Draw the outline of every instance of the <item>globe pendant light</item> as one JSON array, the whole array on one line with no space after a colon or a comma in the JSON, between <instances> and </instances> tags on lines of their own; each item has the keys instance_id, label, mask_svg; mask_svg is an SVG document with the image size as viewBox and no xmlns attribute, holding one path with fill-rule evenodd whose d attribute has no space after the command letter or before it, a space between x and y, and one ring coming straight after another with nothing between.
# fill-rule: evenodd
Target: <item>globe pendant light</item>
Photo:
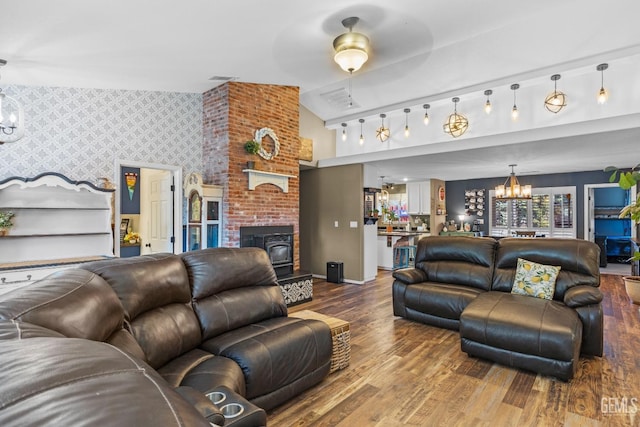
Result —
<instances>
[{"instance_id":1,"label":"globe pendant light","mask_svg":"<svg viewBox=\"0 0 640 427\"><path fill-rule=\"evenodd\" d=\"M448 116L448 118L443 127L444 132L451 135L452 137L456 138L464 134L468 128L468 119L462 115L457 113L457 102L459 102L459 97L455 97L451 99L454 103L454 113Z\"/></svg>"},{"instance_id":2,"label":"globe pendant light","mask_svg":"<svg viewBox=\"0 0 640 427\"><path fill-rule=\"evenodd\" d=\"M557 90L557 81L561 78L561 74L555 74L551 76L551 80L554 81L554 91L545 98L544 105L547 110L554 113L557 113L563 109L567 104L567 99L566 95L562 92Z\"/></svg>"},{"instance_id":3,"label":"globe pendant light","mask_svg":"<svg viewBox=\"0 0 640 427\"><path fill-rule=\"evenodd\" d=\"M390 130L384 126L384 118L386 118L386 114L380 114L381 120L381 127L376 130L376 137L380 142L384 142L389 138L390 134Z\"/></svg>"}]
</instances>

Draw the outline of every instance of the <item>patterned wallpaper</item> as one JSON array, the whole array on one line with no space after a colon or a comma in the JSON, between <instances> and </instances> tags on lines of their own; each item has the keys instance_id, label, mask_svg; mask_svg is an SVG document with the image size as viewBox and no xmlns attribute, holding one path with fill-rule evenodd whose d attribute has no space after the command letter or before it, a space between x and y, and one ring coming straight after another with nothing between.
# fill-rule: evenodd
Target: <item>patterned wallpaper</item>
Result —
<instances>
[{"instance_id":1,"label":"patterned wallpaper","mask_svg":"<svg viewBox=\"0 0 640 427\"><path fill-rule=\"evenodd\" d=\"M4 92L18 100L23 106L25 117L25 136L19 142L0 144L0 179L15 176L31 177L44 172L59 172L72 179L93 181L98 177L114 178L114 159L121 160L182 166L184 176L191 172L202 172L202 94L116 90L13 86L2 87Z\"/></svg>"}]
</instances>

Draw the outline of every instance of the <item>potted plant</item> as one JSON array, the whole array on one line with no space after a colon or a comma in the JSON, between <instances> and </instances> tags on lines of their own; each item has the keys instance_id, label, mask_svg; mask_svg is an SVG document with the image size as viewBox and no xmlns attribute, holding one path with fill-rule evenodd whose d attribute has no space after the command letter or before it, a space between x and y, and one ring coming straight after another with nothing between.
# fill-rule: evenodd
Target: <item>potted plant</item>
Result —
<instances>
[{"instance_id":1,"label":"potted plant","mask_svg":"<svg viewBox=\"0 0 640 427\"><path fill-rule=\"evenodd\" d=\"M609 167L604 170L612 173L610 177L610 182L614 182L618 179L618 184L620 188L627 190L636 185L640 182L640 163L627 172L619 170L617 167ZM633 303L640 304L640 276L624 276L625 288ZM628 217L637 224L640 224L640 194L637 194L636 200L631 203L622 209L619 215L620 219ZM629 261L634 262L640 261L640 252L635 252Z\"/></svg>"},{"instance_id":2,"label":"potted plant","mask_svg":"<svg viewBox=\"0 0 640 427\"><path fill-rule=\"evenodd\" d=\"M11 220L11 219L14 215L13 212L7 211L0 211L0 236L5 235L8 229L9 229L14 226Z\"/></svg>"},{"instance_id":3,"label":"potted plant","mask_svg":"<svg viewBox=\"0 0 640 427\"><path fill-rule=\"evenodd\" d=\"M250 154L257 154L260 150L261 146L260 145L257 141L253 140L250 140L245 142L244 147L245 151ZM249 169L253 169L254 167L254 162L252 161L248 161L247 164L247 168Z\"/></svg>"}]
</instances>

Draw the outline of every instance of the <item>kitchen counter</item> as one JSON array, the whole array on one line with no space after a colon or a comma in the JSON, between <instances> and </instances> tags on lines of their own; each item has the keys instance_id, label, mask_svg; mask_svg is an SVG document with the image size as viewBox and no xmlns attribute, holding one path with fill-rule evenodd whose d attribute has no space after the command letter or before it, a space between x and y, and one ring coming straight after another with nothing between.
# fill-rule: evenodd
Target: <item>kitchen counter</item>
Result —
<instances>
[{"instance_id":1,"label":"kitchen counter","mask_svg":"<svg viewBox=\"0 0 640 427\"><path fill-rule=\"evenodd\" d=\"M431 234L427 231L395 231L389 232L383 231L379 231L377 236L401 236L399 237L410 236L429 235Z\"/></svg>"},{"instance_id":2,"label":"kitchen counter","mask_svg":"<svg viewBox=\"0 0 640 427\"><path fill-rule=\"evenodd\" d=\"M378 268L383 269L392 270L394 257L393 249L398 241L403 240L408 240L410 245L415 246L420 238L431 235L430 233L425 231L401 231L399 230L390 232L382 231L378 231Z\"/></svg>"}]
</instances>

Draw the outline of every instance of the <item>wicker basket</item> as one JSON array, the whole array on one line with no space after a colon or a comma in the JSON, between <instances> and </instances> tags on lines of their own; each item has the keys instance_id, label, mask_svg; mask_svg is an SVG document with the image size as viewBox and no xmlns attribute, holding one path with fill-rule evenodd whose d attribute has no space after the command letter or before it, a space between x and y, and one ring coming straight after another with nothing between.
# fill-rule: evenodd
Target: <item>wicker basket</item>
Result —
<instances>
[{"instance_id":1,"label":"wicker basket","mask_svg":"<svg viewBox=\"0 0 640 427\"><path fill-rule=\"evenodd\" d=\"M631 300L635 304L640 304L640 276L626 276L622 278L624 279L626 291Z\"/></svg>"},{"instance_id":2,"label":"wicker basket","mask_svg":"<svg viewBox=\"0 0 640 427\"><path fill-rule=\"evenodd\" d=\"M304 310L295 313L291 313L290 316L306 319L313 319L322 321L330 327L332 338L332 352L330 373L343 369L349 365L350 357L350 326L348 322L340 319L328 316L308 310Z\"/></svg>"}]
</instances>

